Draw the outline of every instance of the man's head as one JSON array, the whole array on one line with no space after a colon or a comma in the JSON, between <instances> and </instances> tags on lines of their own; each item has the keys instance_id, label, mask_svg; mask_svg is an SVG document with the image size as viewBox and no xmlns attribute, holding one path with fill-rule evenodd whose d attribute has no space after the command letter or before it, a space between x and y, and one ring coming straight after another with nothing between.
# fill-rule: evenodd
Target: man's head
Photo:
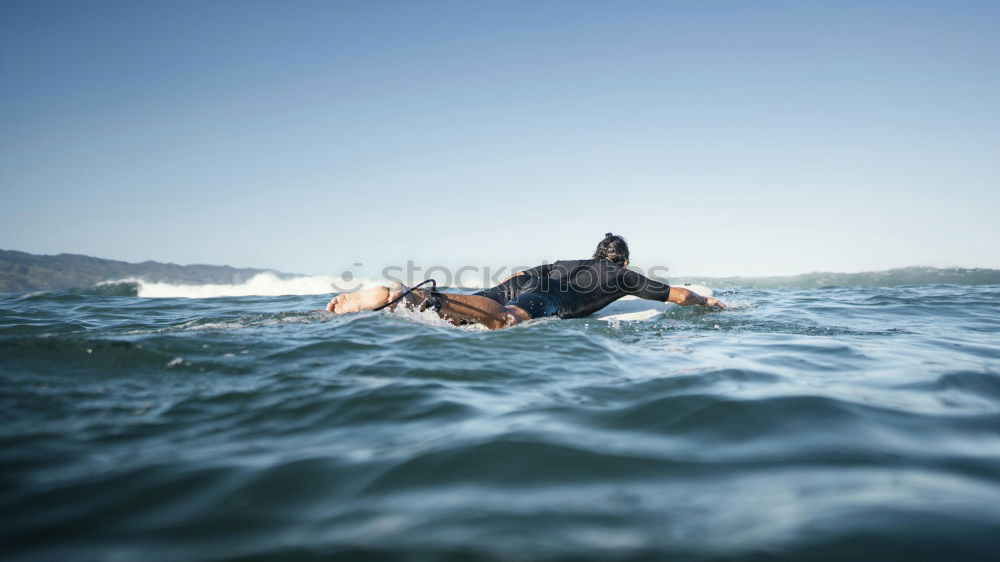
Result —
<instances>
[{"instance_id":1,"label":"man's head","mask_svg":"<svg viewBox=\"0 0 1000 562\"><path fill-rule=\"evenodd\" d=\"M629 251L625 238L608 232L605 237L598 245L593 257L595 259L603 259L617 264L623 267L627 266L629 258Z\"/></svg>"}]
</instances>

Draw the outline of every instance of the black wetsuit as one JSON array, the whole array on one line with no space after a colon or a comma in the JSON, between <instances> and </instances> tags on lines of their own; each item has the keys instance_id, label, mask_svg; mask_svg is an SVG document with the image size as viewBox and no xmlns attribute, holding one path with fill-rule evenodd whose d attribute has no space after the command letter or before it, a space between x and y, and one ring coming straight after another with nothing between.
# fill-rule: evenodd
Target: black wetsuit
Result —
<instances>
[{"instance_id":1,"label":"black wetsuit","mask_svg":"<svg viewBox=\"0 0 1000 562\"><path fill-rule=\"evenodd\" d=\"M666 301L669 295L669 285L651 279L606 260L583 260L559 261L527 270L497 286L477 293L503 305L514 305L526 310L532 318L547 316L557 316L561 318L574 318L586 316L601 309L625 295L633 295L649 300Z\"/></svg>"}]
</instances>

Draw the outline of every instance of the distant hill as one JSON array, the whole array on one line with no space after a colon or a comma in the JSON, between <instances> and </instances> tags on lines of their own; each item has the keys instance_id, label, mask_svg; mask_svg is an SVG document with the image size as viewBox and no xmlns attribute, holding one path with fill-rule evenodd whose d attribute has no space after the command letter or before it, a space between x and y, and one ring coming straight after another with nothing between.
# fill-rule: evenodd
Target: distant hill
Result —
<instances>
[{"instance_id":1,"label":"distant hill","mask_svg":"<svg viewBox=\"0 0 1000 562\"><path fill-rule=\"evenodd\" d=\"M78 254L38 255L16 251L0 250L0 293L9 293L91 287L103 281L133 278L146 281L185 284L236 284L245 282L257 274L267 272L274 273L283 279L291 276L270 270L208 265L181 265L151 261L135 263L97 258Z\"/></svg>"},{"instance_id":2,"label":"distant hill","mask_svg":"<svg viewBox=\"0 0 1000 562\"><path fill-rule=\"evenodd\" d=\"M880 271L849 273L817 272L788 276L760 277L685 277L671 280L675 282L686 282L707 285L714 288L740 287L749 288L812 288L835 287L883 287L909 285L939 284L974 285L1000 284L1000 270L984 268L939 268L919 266Z\"/></svg>"}]
</instances>

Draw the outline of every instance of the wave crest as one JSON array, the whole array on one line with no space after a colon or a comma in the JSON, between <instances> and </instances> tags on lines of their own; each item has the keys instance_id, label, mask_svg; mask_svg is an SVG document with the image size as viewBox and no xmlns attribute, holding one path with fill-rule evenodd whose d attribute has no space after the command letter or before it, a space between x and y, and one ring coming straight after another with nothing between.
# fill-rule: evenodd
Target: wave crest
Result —
<instances>
[{"instance_id":1,"label":"wave crest","mask_svg":"<svg viewBox=\"0 0 1000 562\"><path fill-rule=\"evenodd\" d=\"M135 296L147 298L211 298L218 297L304 295L326 294L348 290L356 290L382 284L382 281L350 279L332 276L303 276L282 278L272 273L259 273L243 283L231 284L181 284L147 281L139 279L125 279L102 282L94 289L108 295Z\"/></svg>"}]
</instances>

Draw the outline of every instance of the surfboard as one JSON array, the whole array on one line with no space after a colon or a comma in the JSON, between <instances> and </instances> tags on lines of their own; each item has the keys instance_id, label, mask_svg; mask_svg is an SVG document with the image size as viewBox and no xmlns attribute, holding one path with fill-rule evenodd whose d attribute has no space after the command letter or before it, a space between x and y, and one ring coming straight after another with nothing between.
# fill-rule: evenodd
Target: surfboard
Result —
<instances>
[{"instance_id":1,"label":"surfboard","mask_svg":"<svg viewBox=\"0 0 1000 562\"><path fill-rule=\"evenodd\" d=\"M633 296L625 296L612 303L603 309L592 314L591 317L604 321L641 321L651 319L677 305L669 303L648 300ZM683 287L705 297L713 296L713 292L710 288L698 285L684 284Z\"/></svg>"}]
</instances>

